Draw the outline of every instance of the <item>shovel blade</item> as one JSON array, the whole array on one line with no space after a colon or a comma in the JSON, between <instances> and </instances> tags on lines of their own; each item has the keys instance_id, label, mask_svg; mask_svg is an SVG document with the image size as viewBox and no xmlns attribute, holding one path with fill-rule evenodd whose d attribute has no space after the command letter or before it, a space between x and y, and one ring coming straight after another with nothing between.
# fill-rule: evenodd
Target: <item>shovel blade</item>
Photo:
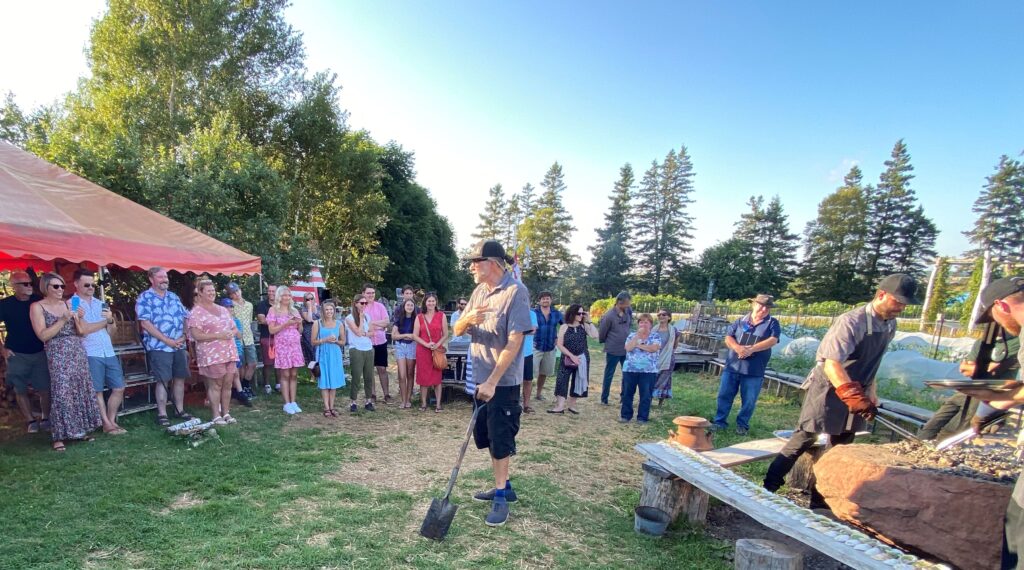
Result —
<instances>
[{"instance_id":1,"label":"shovel blade","mask_svg":"<svg viewBox=\"0 0 1024 570\"><path fill-rule=\"evenodd\" d=\"M446 499L433 499L421 526L420 533L423 537L434 540L441 541L446 537L458 509L458 505L451 503Z\"/></svg>"}]
</instances>

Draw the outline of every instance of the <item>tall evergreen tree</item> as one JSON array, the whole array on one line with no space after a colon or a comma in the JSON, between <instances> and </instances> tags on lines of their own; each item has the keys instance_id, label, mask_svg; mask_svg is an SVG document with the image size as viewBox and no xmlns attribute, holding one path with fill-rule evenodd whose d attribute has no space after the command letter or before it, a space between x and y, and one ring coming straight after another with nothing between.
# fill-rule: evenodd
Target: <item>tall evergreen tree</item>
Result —
<instances>
[{"instance_id":1,"label":"tall evergreen tree","mask_svg":"<svg viewBox=\"0 0 1024 570\"><path fill-rule=\"evenodd\" d=\"M765 207L763 196L751 197L748 203L750 211L741 215L734 237L746 245L753 263L754 273L750 276L751 284L757 292L779 295L784 292L793 276L796 263L795 253L798 243L798 236L790 232L787 217L783 210L780 198L776 194Z\"/></svg>"},{"instance_id":2,"label":"tall evergreen tree","mask_svg":"<svg viewBox=\"0 0 1024 570\"><path fill-rule=\"evenodd\" d=\"M611 205L604 215L605 226L596 230L598 237L597 243L589 248L592 253L592 261L587 271L588 281L598 296L612 296L625 289L632 266L632 260L624 246L631 241L630 226L627 222L630 214L630 201L635 181L633 170L630 164L626 163L620 170L620 178L615 183L611 197Z\"/></svg>"},{"instance_id":3,"label":"tall evergreen tree","mask_svg":"<svg viewBox=\"0 0 1024 570\"><path fill-rule=\"evenodd\" d=\"M520 246L529 250L529 263L524 270L524 277L528 286L535 287L552 279L573 260L568 244L574 229L571 216L562 203L562 196L565 190L564 176L561 165L556 162L549 169L540 185L543 191L537 199L533 214L524 221L520 234Z\"/></svg>"},{"instance_id":4,"label":"tall evergreen tree","mask_svg":"<svg viewBox=\"0 0 1024 570\"><path fill-rule=\"evenodd\" d=\"M974 254L979 254L985 250L989 250L994 258L1006 262L1024 262L1024 166L1021 162L1002 155L999 160L995 173L987 178L987 182L974 204L972 209L978 216L972 229L964 233L976 247Z\"/></svg>"},{"instance_id":5,"label":"tall evergreen tree","mask_svg":"<svg viewBox=\"0 0 1024 570\"><path fill-rule=\"evenodd\" d=\"M479 215L480 221L475 232L472 237L478 240L500 240L506 233L504 216L506 208L503 190L501 184L497 184L489 189L488 199L484 207L484 211Z\"/></svg>"},{"instance_id":6,"label":"tall evergreen tree","mask_svg":"<svg viewBox=\"0 0 1024 570\"><path fill-rule=\"evenodd\" d=\"M832 300L848 303L858 302L864 299L865 288L857 273L864 253L867 208L861 170L854 165L844 179L844 184L820 202L816 219L806 224L804 244L804 259L797 279L790 288L802 300L814 302Z\"/></svg>"},{"instance_id":7,"label":"tall evergreen tree","mask_svg":"<svg viewBox=\"0 0 1024 570\"><path fill-rule=\"evenodd\" d=\"M667 284L684 267L686 256L691 250L690 244L692 225L692 218L688 212L688 207L692 202L694 170L684 145L678 151L670 150L661 166L655 160L644 176L636 194L638 205L635 216L641 229L635 240L636 245L628 249L635 255L637 267L642 272L645 289L655 294L662 292Z\"/></svg>"},{"instance_id":8,"label":"tall evergreen tree","mask_svg":"<svg viewBox=\"0 0 1024 570\"><path fill-rule=\"evenodd\" d=\"M499 240L507 251L511 252L517 250L518 240L518 231L523 219L523 212L521 208L520 197L517 193L511 195L505 204L506 208L503 217L503 231Z\"/></svg>"},{"instance_id":9,"label":"tall evergreen tree","mask_svg":"<svg viewBox=\"0 0 1024 570\"><path fill-rule=\"evenodd\" d=\"M881 174L878 186L866 194L868 219L866 243L866 254L863 261L861 276L866 287L871 289L882 275L895 272L905 272L920 275L925 265L935 254L934 246L938 231L933 222L924 215L923 208L918 206L915 192L910 186L913 168L907 148L902 139L897 141L892 151L890 159L885 162L886 170Z\"/></svg>"}]
</instances>

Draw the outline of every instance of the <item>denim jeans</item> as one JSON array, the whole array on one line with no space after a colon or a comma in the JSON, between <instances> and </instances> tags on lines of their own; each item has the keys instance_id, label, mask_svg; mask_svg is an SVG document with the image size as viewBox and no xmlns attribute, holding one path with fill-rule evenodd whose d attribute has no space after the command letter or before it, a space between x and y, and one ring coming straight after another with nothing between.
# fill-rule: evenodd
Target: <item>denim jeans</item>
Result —
<instances>
[{"instance_id":1,"label":"denim jeans","mask_svg":"<svg viewBox=\"0 0 1024 570\"><path fill-rule=\"evenodd\" d=\"M755 376L741 375L726 368L721 375L720 384L717 399L717 410L713 423L719 426L724 426L728 425L727 419L730 413L737 392L739 392L741 400L741 408L735 421L738 427L749 429L750 418L752 417L763 381L763 376Z\"/></svg>"},{"instance_id":2,"label":"denim jeans","mask_svg":"<svg viewBox=\"0 0 1024 570\"><path fill-rule=\"evenodd\" d=\"M608 405L611 385L616 367L622 365L626 359L626 355L613 355L606 352L606 363L603 380L601 396L601 402Z\"/></svg>"},{"instance_id":3,"label":"denim jeans","mask_svg":"<svg viewBox=\"0 0 1024 570\"><path fill-rule=\"evenodd\" d=\"M639 388L639 403L636 417L637 421L647 422L649 418L649 413L653 395L653 389L658 373L644 373L623 371L623 391L620 415L622 419L631 420L633 416L633 400L634 394Z\"/></svg>"}]
</instances>

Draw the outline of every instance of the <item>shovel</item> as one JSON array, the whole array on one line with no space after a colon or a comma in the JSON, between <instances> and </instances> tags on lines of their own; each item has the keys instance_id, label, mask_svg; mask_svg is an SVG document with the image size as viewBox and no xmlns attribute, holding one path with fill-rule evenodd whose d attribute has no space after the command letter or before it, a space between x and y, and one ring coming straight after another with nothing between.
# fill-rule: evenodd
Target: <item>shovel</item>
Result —
<instances>
[{"instance_id":1,"label":"shovel","mask_svg":"<svg viewBox=\"0 0 1024 570\"><path fill-rule=\"evenodd\" d=\"M482 406L477 406L473 413L467 430L465 439L461 447L457 461L452 471L445 494L441 499L433 499L421 526L420 533L423 537L439 541L443 540L446 536L458 510L458 506L449 502L450 497L454 486L476 422L478 414Z\"/></svg>"}]
</instances>

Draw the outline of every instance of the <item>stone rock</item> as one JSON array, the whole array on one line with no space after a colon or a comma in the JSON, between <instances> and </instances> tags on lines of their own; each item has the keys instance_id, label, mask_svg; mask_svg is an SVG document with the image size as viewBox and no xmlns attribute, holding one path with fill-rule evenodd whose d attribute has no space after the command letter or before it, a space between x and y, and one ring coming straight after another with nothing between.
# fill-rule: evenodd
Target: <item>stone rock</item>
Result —
<instances>
[{"instance_id":1,"label":"stone rock","mask_svg":"<svg viewBox=\"0 0 1024 570\"><path fill-rule=\"evenodd\" d=\"M986 570L999 567L1004 514L1013 486L923 469L915 469L903 459L880 445L838 445L825 453L814 466L817 488L838 518L865 528L898 545L923 552L965 570Z\"/></svg>"}]
</instances>

